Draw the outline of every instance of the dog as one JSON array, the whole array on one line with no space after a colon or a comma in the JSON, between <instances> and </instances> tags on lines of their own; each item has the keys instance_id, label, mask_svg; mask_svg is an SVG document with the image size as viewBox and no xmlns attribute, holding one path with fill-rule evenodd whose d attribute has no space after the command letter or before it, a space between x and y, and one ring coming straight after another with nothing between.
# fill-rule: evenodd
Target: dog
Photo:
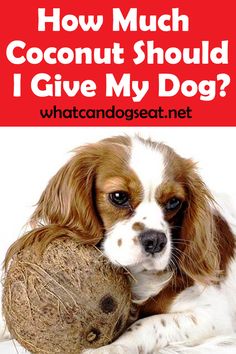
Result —
<instances>
[{"instance_id":1,"label":"dog","mask_svg":"<svg viewBox=\"0 0 236 354\"><path fill-rule=\"evenodd\" d=\"M124 267L132 274L132 298L139 308L139 319L119 338L113 343L99 349L88 349L83 353L100 354L138 354L161 353L168 349L183 353L199 346L199 353L204 354L214 344L214 353L225 353L223 346L234 340L236 329L236 280L235 237L232 228L198 173L196 165L192 160L183 158L168 146L138 137L119 136L105 139L99 142L78 148L69 162L65 164L51 180L42 195L30 221L32 228L41 225L55 224L67 227L79 234L83 243L98 245L108 259L117 266ZM6 263L12 256L11 251L7 256ZM206 341L205 351L201 346ZM44 247L42 238L40 248Z\"/></svg>"}]
</instances>

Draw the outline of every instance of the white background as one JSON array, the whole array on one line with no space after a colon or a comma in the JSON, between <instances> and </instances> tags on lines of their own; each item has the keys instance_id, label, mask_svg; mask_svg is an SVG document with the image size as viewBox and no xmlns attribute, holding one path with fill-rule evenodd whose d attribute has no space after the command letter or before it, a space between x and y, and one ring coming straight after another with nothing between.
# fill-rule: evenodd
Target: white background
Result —
<instances>
[{"instance_id":1,"label":"white background","mask_svg":"<svg viewBox=\"0 0 236 354\"><path fill-rule=\"evenodd\" d=\"M12 242L23 232L23 228L48 181L71 156L70 151L76 147L85 143L93 142L112 135L140 133L144 137L151 137L158 141L164 142L171 146L180 154L185 157L190 157L199 162L199 168L204 180L211 188L219 193L226 193L232 202L236 204L236 128L158 128L86 128L38 128L0 128L0 218L1 222L0 239L0 264L3 260L5 252ZM14 346L9 347L0 342L0 352L4 354L16 353Z\"/></svg>"}]
</instances>

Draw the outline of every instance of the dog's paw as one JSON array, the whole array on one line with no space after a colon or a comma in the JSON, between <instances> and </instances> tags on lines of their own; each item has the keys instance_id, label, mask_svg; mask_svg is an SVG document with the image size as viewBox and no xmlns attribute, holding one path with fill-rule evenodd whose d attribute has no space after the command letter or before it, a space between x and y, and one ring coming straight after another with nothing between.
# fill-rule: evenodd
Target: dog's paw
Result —
<instances>
[{"instance_id":1,"label":"dog's paw","mask_svg":"<svg viewBox=\"0 0 236 354\"><path fill-rule=\"evenodd\" d=\"M82 354L138 354L138 352L133 350L132 349L122 345L111 344L111 345L104 346L96 349L87 349L82 352Z\"/></svg>"},{"instance_id":2,"label":"dog's paw","mask_svg":"<svg viewBox=\"0 0 236 354\"><path fill-rule=\"evenodd\" d=\"M6 326L4 325L1 326L0 324L0 341L10 340L11 338L11 336Z\"/></svg>"}]
</instances>

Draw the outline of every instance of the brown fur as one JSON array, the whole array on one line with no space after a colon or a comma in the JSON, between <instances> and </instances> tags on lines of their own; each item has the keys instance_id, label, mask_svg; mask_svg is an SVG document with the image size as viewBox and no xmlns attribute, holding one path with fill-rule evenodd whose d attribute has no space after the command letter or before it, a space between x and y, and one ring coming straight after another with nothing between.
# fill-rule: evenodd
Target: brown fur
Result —
<instances>
[{"instance_id":1,"label":"brown fur","mask_svg":"<svg viewBox=\"0 0 236 354\"><path fill-rule=\"evenodd\" d=\"M98 169L98 172L96 182L96 197L97 209L102 220L106 230L113 226L116 222L130 217L135 209L142 199L142 187L140 182L134 172L128 167L130 149L127 144L126 146L120 146L115 152L113 149L109 148L106 155ZM127 192L131 196L130 204L130 208L121 208L119 209L110 203L108 199L108 194L120 190Z\"/></svg>"},{"instance_id":2,"label":"brown fur","mask_svg":"<svg viewBox=\"0 0 236 354\"><path fill-rule=\"evenodd\" d=\"M89 243L96 243L103 237L103 223L97 209L96 205L95 196L96 182L103 169L108 169L113 170L115 166L111 166L113 160L117 156L117 160L122 160L121 152L128 143L129 139L125 137L117 137L106 139L98 143L88 145L75 150L75 156L64 166L59 171L51 180L39 200L38 205L30 221L33 227L42 224L56 224L67 227L73 230L77 230L84 242Z\"/></svg>"},{"instance_id":3,"label":"brown fur","mask_svg":"<svg viewBox=\"0 0 236 354\"><path fill-rule=\"evenodd\" d=\"M207 284L218 281L220 276L226 271L227 264L231 257L234 250L234 238L232 233L227 237L232 240L226 246L232 246L232 250L227 247L223 252L219 244L224 241L225 236L223 231L215 221L215 217L213 213L214 201L210 193L201 179L195 170L195 165L190 161L186 160L187 169L185 172L186 179L185 184L187 199L186 209L184 211L183 221L180 235L181 239L185 241L186 245L181 250L182 255L179 265L181 270L192 279ZM222 255L224 251L228 256ZM221 261L225 258L224 262Z\"/></svg>"},{"instance_id":4,"label":"brown fur","mask_svg":"<svg viewBox=\"0 0 236 354\"><path fill-rule=\"evenodd\" d=\"M222 272L222 276L228 275L227 274L227 270L229 262L233 259L234 255L235 247L235 238L232 233L227 222L223 219L221 215L218 214L214 216L214 221L217 229L216 240L220 255L220 268Z\"/></svg>"},{"instance_id":5,"label":"brown fur","mask_svg":"<svg viewBox=\"0 0 236 354\"><path fill-rule=\"evenodd\" d=\"M135 231L143 231L145 229L145 225L143 223L139 222L136 222L132 225L132 229Z\"/></svg>"}]
</instances>

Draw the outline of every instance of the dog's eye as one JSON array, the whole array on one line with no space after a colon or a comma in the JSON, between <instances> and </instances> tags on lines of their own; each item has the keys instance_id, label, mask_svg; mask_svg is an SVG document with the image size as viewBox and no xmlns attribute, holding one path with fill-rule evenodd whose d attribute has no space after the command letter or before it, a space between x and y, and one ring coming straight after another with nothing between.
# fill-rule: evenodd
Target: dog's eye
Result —
<instances>
[{"instance_id":1,"label":"dog's eye","mask_svg":"<svg viewBox=\"0 0 236 354\"><path fill-rule=\"evenodd\" d=\"M169 200L168 201L165 205L165 210L168 211L172 211L176 209L181 203L181 202L178 198L174 197Z\"/></svg>"},{"instance_id":2,"label":"dog's eye","mask_svg":"<svg viewBox=\"0 0 236 354\"><path fill-rule=\"evenodd\" d=\"M117 192L109 193L109 199L112 204L116 206L124 207L129 206L129 196L127 192L121 191L115 191Z\"/></svg>"}]
</instances>

